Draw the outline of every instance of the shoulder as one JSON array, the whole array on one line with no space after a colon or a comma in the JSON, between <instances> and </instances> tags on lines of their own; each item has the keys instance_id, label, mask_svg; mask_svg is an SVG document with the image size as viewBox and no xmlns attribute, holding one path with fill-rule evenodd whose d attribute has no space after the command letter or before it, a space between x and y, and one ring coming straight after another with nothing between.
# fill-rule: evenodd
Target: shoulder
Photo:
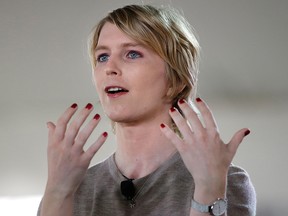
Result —
<instances>
[{"instance_id":1,"label":"shoulder","mask_svg":"<svg viewBox=\"0 0 288 216\"><path fill-rule=\"evenodd\" d=\"M108 181L105 176L109 176L109 158L107 158L107 159L89 168L86 173L83 180L79 186L75 194L75 203L78 203L77 204L74 209L78 209L81 205L80 209L84 206L88 206L90 205L88 201L86 200L92 200L94 195L95 191L100 189L103 187L96 187L96 185L100 185L104 186Z\"/></svg>"},{"instance_id":2,"label":"shoulder","mask_svg":"<svg viewBox=\"0 0 288 216\"><path fill-rule=\"evenodd\" d=\"M82 182L80 186L78 191L89 190L90 190L95 187L94 186L94 185L102 182L103 184L103 179L106 179L107 176L110 176L109 163L110 157L100 162L93 166L88 169Z\"/></svg>"},{"instance_id":3,"label":"shoulder","mask_svg":"<svg viewBox=\"0 0 288 216\"><path fill-rule=\"evenodd\" d=\"M234 210L231 212L239 212L239 215L255 215L256 213L256 192L250 177L246 170L238 166L232 165L229 168L228 175L227 192L227 196L230 208Z\"/></svg>"},{"instance_id":4,"label":"shoulder","mask_svg":"<svg viewBox=\"0 0 288 216\"><path fill-rule=\"evenodd\" d=\"M91 180L95 181L95 179L100 178L102 179L106 177L111 175L111 162L113 159L113 157L111 156L100 162L95 165L91 166L87 171L85 178L85 180L93 179Z\"/></svg>"},{"instance_id":5,"label":"shoulder","mask_svg":"<svg viewBox=\"0 0 288 216\"><path fill-rule=\"evenodd\" d=\"M254 190L254 187L251 181L251 179L247 171L241 167L231 164L229 168L228 175L227 174L228 180L228 186L233 187L235 187L235 189L241 188L241 190L242 192L245 188L250 190Z\"/></svg>"},{"instance_id":6,"label":"shoulder","mask_svg":"<svg viewBox=\"0 0 288 216\"><path fill-rule=\"evenodd\" d=\"M93 175L98 171L107 170L109 166L109 163L110 157L109 157L104 160L90 167L87 171L87 175Z\"/></svg>"}]
</instances>

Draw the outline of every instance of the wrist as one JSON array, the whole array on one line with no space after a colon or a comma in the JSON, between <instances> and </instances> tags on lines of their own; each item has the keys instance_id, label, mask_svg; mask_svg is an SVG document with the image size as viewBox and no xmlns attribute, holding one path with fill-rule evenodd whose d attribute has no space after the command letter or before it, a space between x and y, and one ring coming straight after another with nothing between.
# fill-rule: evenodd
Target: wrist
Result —
<instances>
[{"instance_id":1,"label":"wrist","mask_svg":"<svg viewBox=\"0 0 288 216\"><path fill-rule=\"evenodd\" d=\"M52 187L47 185L45 190L44 195L46 197L50 197L57 200L63 200L67 199L72 198L74 197L74 193L70 190L65 190L67 189L56 187Z\"/></svg>"},{"instance_id":2,"label":"wrist","mask_svg":"<svg viewBox=\"0 0 288 216\"><path fill-rule=\"evenodd\" d=\"M201 213L209 213L210 215L219 216L223 215L227 210L227 199L225 198L217 198L216 200L211 203L207 205L208 204L202 204L198 202L193 199L192 198L191 204L191 208L195 211Z\"/></svg>"},{"instance_id":3,"label":"wrist","mask_svg":"<svg viewBox=\"0 0 288 216\"><path fill-rule=\"evenodd\" d=\"M226 197L227 177L226 175L220 178L211 178L207 181L202 180L200 181L195 180L195 186L194 195L194 199L199 202L204 204L208 204L214 201L218 198L222 198Z\"/></svg>"},{"instance_id":4,"label":"wrist","mask_svg":"<svg viewBox=\"0 0 288 216\"><path fill-rule=\"evenodd\" d=\"M41 202L41 206L40 215L43 216L72 216L73 211L73 207L74 195L62 195L59 193L57 193L49 191L45 191L44 195Z\"/></svg>"},{"instance_id":5,"label":"wrist","mask_svg":"<svg viewBox=\"0 0 288 216\"><path fill-rule=\"evenodd\" d=\"M213 182L208 185L206 184L195 184L194 196L195 201L205 204L209 204L214 201L218 198L225 198L226 196L226 184L227 186L226 179L225 180L217 182Z\"/></svg>"}]
</instances>

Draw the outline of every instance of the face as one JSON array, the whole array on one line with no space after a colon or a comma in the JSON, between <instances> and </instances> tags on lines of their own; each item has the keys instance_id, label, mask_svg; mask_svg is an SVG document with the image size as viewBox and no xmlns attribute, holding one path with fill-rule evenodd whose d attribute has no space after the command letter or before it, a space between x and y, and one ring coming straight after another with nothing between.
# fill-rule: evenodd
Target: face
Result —
<instances>
[{"instance_id":1,"label":"face","mask_svg":"<svg viewBox=\"0 0 288 216\"><path fill-rule=\"evenodd\" d=\"M166 67L165 63L155 52L129 37L113 24L107 22L103 27L101 31L95 53L97 63L94 72L94 79L99 97L104 110L107 116L112 120L116 122L131 123L135 123L141 121L146 121L157 118L165 113L167 113L171 105L167 99L168 84L166 77Z\"/></svg>"}]
</instances>

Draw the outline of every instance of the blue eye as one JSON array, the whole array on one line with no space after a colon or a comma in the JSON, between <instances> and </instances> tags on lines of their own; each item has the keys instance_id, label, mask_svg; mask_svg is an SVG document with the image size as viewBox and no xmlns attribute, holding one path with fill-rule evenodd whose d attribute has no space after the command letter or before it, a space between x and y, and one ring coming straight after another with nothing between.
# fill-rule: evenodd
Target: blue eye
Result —
<instances>
[{"instance_id":1,"label":"blue eye","mask_svg":"<svg viewBox=\"0 0 288 216\"><path fill-rule=\"evenodd\" d=\"M142 56L139 52L135 51L130 51L127 56L128 56L128 58L134 59L138 58Z\"/></svg>"},{"instance_id":2,"label":"blue eye","mask_svg":"<svg viewBox=\"0 0 288 216\"><path fill-rule=\"evenodd\" d=\"M98 56L97 59L98 62L104 62L108 61L109 57L107 54L102 54Z\"/></svg>"}]
</instances>

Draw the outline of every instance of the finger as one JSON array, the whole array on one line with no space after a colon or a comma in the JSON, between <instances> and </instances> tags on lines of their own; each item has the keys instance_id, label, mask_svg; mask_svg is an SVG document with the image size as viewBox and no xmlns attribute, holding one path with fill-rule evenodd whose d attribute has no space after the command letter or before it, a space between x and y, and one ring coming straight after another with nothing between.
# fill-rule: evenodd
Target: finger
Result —
<instances>
[{"instance_id":1,"label":"finger","mask_svg":"<svg viewBox=\"0 0 288 216\"><path fill-rule=\"evenodd\" d=\"M162 123L160 126L160 129L162 133L166 136L168 140L172 140L171 141L175 147L178 151L180 153L184 151L184 144L182 139L172 130L166 125Z\"/></svg>"},{"instance_id":2,"label":"finger","mask_svg":"<svg viewBox=\"0 0 288 216\"><path fill-rule=\"evenodd\" d=\"M218 128L216 122L212 113L207 104L199 98L196 98L196 104L202 116L205 126L208 130L214 130L218 131Z\"/></svg>"},{"instance_id":3,"label":"finger","mask_svg":"<svg viewBox=\"0 0 288 216\"><path fill-rule=\"evenodd\" d=\"M204 128L197 114L192 108L184 99L180 99L178 102L179 106L184 114L185 117L189 123L194 132L195 133L197 134L202 133Z\"/></svg>"},{"instance_id":4,"label":"finger","mask_svg":"<svg viewBox=\"0 0 288 216\"><path fill-rule=\"evenodd\" d=\"M234 134L232 138L228 144L228 148L231 153L234 158L234 154L235 155L238 148L240 144L243 140L243 138L249 134L250 134L250 130L246 128L244 128L240 130Z\"/></svg>"},{"instance_id":5,"label":"finger","mask_svg":"<svg viewBox=\"0 0 288 216\"><path fill-rule=\"evenodd\" d=\"M104 132L87 150L85 153L85 158L90 161L101 147L103 145L107 138L108 134L107 132Z\"/></svg>"},{"instance_id":6,"label":"finger","mask_svg":"<svg viewBox=\"0 0 288 216\"><path fill-rule=\"evenodd\" d=\"M47 122L47 125L46 123L48 130L48 146L50 144L51 146L52 142L52 139L54 132L56 126L55 125L53 122Z\"/></svg>"},{"instance_id":7,"label":"finger","mask_svg":"<svg viewBox=\"0 0 288 216\"><path fill-rule=\"evenodd\" d=\"M98 124L100 120L100 115L98 114L96 114L90 122L86 125L84 129L80 131L80 132L77 136L74 143L75 147L78 151L80 149L82 150L87 140L90 136L95 128Z\"/></svg>"},{"instance_id":8,"label":"finger","mask_svg":"<svg viewBox=\"0 0 288 216\"><path fill-rule=\"evenodd\" d=\"M55 128L56 127L54 123L49 121L49 122L46 123L49 133L49 134L53 135L52 134Z\"/></svg>"},{"instance_id":9,"label":"finger","mask_svg":"<svg viewBox=\"0 0 288 216\"><path fill-rule=\"evenodd\" d=\"M193 133L190 127L190 126L187 121L180 113L176 108L172 107L169 113L171 117L181 133L182 137L187 140L187 139L192 137Z\"/></svg>"},{"instance_id":10,"label":"finger","mask_svg":"<svg viewBox=\"0 0 288 216\"><path fill-rule=\"evenodd\" d=\"M74 141L80 129L80 128L83 124L93 109L93 105L90 103L88 103L81 111L76 118L72 121L67 130L65 136L65 143L70 146L74 144Z\"/></svg>"},{"instance_id":11,"label":"finger","mask_svg":"<svg viewBox=\"0 0 288 216\"><path fill-rule=\"evenodd\" d=\"M68 122L69 122L73 115L76 111L78 106L76 105L78 104L74 103L61 115L57 122L55 132L55 137L59 139L60 140L62 140L64 137Z\"/></svg>"}]
</instances>

